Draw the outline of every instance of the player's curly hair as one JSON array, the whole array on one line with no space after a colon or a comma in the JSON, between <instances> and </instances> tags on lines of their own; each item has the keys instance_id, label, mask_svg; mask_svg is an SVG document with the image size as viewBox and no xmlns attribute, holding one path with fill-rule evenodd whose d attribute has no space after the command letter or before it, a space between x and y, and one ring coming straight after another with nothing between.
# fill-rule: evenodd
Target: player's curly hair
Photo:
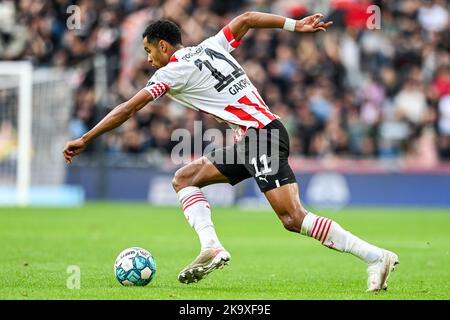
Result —
<instances>
[{"instance_id":1,"label":"player's curly hair","mask_svg":"<svg viewBox=\"0 0 450 320\"><path fill-rule=\"evenodd\" d=\"M147 41L152 43L156 42L160 40L164 40L173 45L182 44L181 37L181 31L179 27L174 22L167 20L157 20L148 25L142 35L143 39L147 37Z\"/></svg>"}]
</instances>

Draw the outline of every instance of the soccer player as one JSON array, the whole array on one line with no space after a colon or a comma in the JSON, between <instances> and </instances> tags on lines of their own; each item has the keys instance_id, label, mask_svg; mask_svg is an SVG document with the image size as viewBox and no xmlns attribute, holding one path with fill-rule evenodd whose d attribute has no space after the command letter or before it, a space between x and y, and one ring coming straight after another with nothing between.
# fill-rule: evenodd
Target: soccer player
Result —
<instances>
[{"instance_id":1,"label":"soccer player","mask_svg":"<svg viewBox=\"0 0 450 320\"><path fill-rule=\"evenodd\" d=\"M106 132L119 126L150 102L166 94L172 99L192 109L206 113L228 124L235 132L235 144L214 151L188 164L177 171L173 179L173 188L177 192L186 219L198 234L201 246L200 255L179 273L178 280L183 283L197 282L213 271L227 264L231 256L218 239L211 217L211 207L200 188L215 183L228 183L234 185L252 176L286 229L319 240L323 246L342 252L349 252L368 264L368 292L387 288L388 277L398 262L398 255L368 243L342 228L337 222L304 210L299 198L299 188L294 175L288 163L289 149L289 138L286 130L276 114L271 112L239 64L230 53L239 46L246 33L253 28L277 28L295 32L310 32L325 31L333 22L322 22L323 15L317 14L296 20L277 15L257 12L247 12L235 18L217 34L192 47L183 47L181 39L181 31L177 25L167 20L159 20L150 24L143 34L143 45L148 55L148 60L157 70L145 87L129 100L117 106L91 130L78 139L68 142L63 151L66 162L71 163L73 157L83 151L92 140Z\"/></svg>"}]
</instances>

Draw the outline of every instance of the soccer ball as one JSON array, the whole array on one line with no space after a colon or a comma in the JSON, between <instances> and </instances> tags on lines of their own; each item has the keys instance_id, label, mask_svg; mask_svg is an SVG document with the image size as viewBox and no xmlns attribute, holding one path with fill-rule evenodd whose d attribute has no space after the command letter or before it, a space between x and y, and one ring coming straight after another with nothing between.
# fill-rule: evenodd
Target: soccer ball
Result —
<instances>
[{"instance_id":1,"label":"soccer ball","mask_svg":"<svg viewBox=\"0 0 450 320\"><path fill-rule=\"evenodd\" d=\"M118 256L114 265L114 270L116 278L123 286L144 286L150 283L156 275L156 265L153 257L150 252L142 248L136 247L124 249Z\"/></svg>"}]
</instances>

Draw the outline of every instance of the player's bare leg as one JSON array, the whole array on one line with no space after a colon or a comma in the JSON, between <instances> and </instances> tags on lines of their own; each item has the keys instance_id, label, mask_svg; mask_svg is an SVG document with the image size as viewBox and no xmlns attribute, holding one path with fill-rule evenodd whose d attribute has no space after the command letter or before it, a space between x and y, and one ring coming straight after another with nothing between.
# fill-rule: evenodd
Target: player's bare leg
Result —
<instances>
[{"instance_id":1,"label":"player's bare leg","mask_svg":"<svg viewBox=\"0 0 450 320\"><path fill-rule=\"evenodd\" d=\"M205 277L211 272L222 267L227 264L230 259L230 254L224 249L217 236L211 218L211 211L210 206L207 200L204 196L200 188L215 183L225 183L229 180L220 173L217 169L205 156L194 161L180 169L176 172L172 182L173 187L177 193L183 208L184 215L189 223L195 230L199 237L201 245L201 251L198 257L181 271L178 277L179 281L186 284L199 281Z\"/></svg>"},{"instance_id":2,"label":"player's bare leg","mask_svg":"<svg viewBox=\"0 0 450 320\"><path fill-rule=\"evenodd\" d=\"M363 260L368 264L368 291L377 291L381 289L387 289L387 282L390 274L398 263L398 256L391 252L372 245L362 240L344 229L337 223L330 219L318 216L304 209L299 199L299 192L297 183L291 183L271 190L265 193L267 199L287 230L305 235L319 240L323 245L335 250L342 252L349 252Z\"/></svg>"}]
</instances>

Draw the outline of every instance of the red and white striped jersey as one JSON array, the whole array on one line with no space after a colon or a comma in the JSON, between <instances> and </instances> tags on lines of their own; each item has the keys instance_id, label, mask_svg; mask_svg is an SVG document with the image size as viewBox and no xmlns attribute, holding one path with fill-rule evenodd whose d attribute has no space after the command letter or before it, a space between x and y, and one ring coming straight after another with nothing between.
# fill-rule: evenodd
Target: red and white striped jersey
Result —
<instances>
[{"instance_id":1,"label":"red and white striped jersey","mask_svg":"<svg viewBox=\"0 0 450 320\"><path fill-rule=\"evenodd\" d=\"M229 53L240 45L234 38L228 25L217 34L205 40L197 46L183 48L175 52L167 65L157 70L144 88L151 93L154 100L166 94L172 99L187 107L212 115L220 122L226 122L236 133L236 139L239 140L245 133L246 129L250 127L261 128L279 117L271 112L241 66Z\"/></svg>"}]
</instances>

